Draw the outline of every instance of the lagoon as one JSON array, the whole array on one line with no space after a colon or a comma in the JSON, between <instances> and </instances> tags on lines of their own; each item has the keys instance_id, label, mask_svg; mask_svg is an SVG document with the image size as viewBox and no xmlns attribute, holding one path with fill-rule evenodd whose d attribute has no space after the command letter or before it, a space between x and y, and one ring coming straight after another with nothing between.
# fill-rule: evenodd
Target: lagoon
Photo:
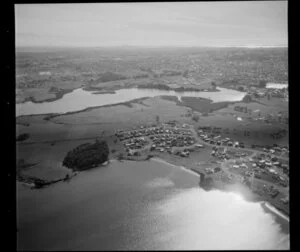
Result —
<instances>
[{"instance_id":1,"label":"lagoon","mask_svg":"<svg viewBox=\"0 0 300 252\"><path fill-rule=\"evenodd\" d=\"M129 88L116 90L115 93L104 93L100 94L95 91L87 91L81 88L73 90L72 92L66 94L60 99L50 102L35 103L30 101L24 103L16 104L16 116L41 114L74 112L83 110L90 107L95 107L107 105L110 105L127 102L132 100L146 97L165 96L176 96L179 100L183 97L197 97L210 99L214 102L233 101L238 101L242 100L246 93L224 88L218 87L219 92L202 92L198 91L178 92L167 90L149 89Z\"/></svg>"},{"instance_id":2,"label":"lagoon","mask_svg":"<svg viewBox=\"0 0 300 252\"><path fill-rule=\"evenodd\" d=\"M155 160L141 162L127 161L113 161L108 166L94 169L80 173L69 182L62 182L41 190L31 190L18 183L17 188L17 222L19 230L17 240L18 250L179 250L234 249L245 250L289 249L289 235L283 233L273 215L264 211L260 203L246 202L239 194L216 191L205 192L198 185L199 180L198 176L179 167Z\"/></svg>"}]
</instances>

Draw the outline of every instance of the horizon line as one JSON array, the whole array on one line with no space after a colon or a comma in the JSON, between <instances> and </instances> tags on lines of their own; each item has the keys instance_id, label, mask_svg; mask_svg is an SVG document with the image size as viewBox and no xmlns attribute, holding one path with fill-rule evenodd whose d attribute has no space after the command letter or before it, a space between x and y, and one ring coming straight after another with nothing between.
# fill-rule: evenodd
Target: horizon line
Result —
<instances>
[{"instance_id":1,"label":"horizon line","mask_svg":"<svg viewBox=\"0 0 300 252\"><path fill-rule=\"evenodd\" d=\"M43 48L48 49L57 49L61 48L65 49L70 48L70 49L75 48L82 48L86 49L99 48L146 48L144 49L150 48L148 49L157 48L208 48L288 48L288 45L272 45L268 46L262 45L247 45L227 46L214 46L210 45L204 46L205 45L200 46L194 45L186 46L188 45L177 45L179 46L172 45L168 46L168 45L155 46L137 45L111 45L91 46L76 46L68 45L70 46L60 45L62 46L56 45L51 45L47 46L43 45L35 45L33 46L15 46L15 49L30 48L34 49L35 48L39 49Z\"/></svg>"}]
</instances>

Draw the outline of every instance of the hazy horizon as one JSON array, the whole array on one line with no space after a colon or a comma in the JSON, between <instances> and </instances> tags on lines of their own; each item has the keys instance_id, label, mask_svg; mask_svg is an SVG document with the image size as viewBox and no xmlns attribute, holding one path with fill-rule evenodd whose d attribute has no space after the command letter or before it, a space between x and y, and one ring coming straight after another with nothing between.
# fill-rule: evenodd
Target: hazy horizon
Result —
<instances>
[{"instance_id":1,"label":"hazy horizon","mask_svg":"<svg viewBox=\"0 0 300 252\"><path fill-rule=\"evenodd\" d=\"M101 3L79 4L15 4L16 47L48 47L55 48L78 47L82 48L97 47L145 47L149 48L166 47L243 47L251 48L260 47L287 47L287 1L262 1L248 2L167 2L155 3Z\"/></svg>"}]
</instances>

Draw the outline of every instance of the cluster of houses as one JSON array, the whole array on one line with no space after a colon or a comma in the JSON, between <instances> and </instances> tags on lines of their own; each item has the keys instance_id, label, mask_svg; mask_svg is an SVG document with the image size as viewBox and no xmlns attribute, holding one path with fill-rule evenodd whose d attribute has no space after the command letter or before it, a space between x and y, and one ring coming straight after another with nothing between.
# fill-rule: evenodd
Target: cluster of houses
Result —
<instances>
[{"instance_id":1,"label":"cluster of houses","mask_svg":"<svg viewBox=\"0 0 300 252\"><path fill-rule=\"evenodd\" d=\"M235 105L234 110L239 112L248 113L252 112L252 110L247 108L246 106L236 106Z\"/></svg>"},{"instance_id":2,"label":"cluster of houses","mask_svg":"<svg viewBox=\"0 0 300 252\"><path fill-rule=\"evenodd\" d=\"M270 197L274 198L279 194L279 190L274 187L273 185L269 186L264 185L263 188L263 192L265 193Z\"/></svg>"},{"instance_id":3,"label":"cluster of houses","mask_svg":"<svg viewBox=\"0 0 300 252\"><path fill-rule=\"evenodd\" d=\"M260 179L262 174L271 175L273 182L274 182L285 187L288 185L288 178L282 174L278 173L278 169L282 169L283 173L288 170L288 165L284 164L275 157L273 156L274 157L267 156L263 154L260 154L253 158L249 158L249 164L247 165L246 166L245 162L240 161L236 161L232 168L237 169L244 175L249 177L253 173L255 178L256 178Z\"/></svg>"},{"instance_id":4,"label":"cluster of houses","mask_svg":"<svg viewBox=\"0 0 300 252\"><path fill-rule=\"evenodd\" d=\"M287 146L280 146L276 144L272 145L274 146L264 145L254 145L253 143L252 148L253 148L275 155L280 155L284 153L289 154L289 147Z\"/></svg>"},{"instance_id":5,"label":"cluster of houses","mask_svg":"<svg viewBox=\"0 0 300 252\"><path fill-rule=\"evenodd\" d=\"M245 90L249 95L254 97L257 98L270 96L271 97L285 98L288 94L288 92L286 88L279 89L275 88L265 88L255 87L251 86L253 87L245 88Z\"/></svg>"},{"instance_id":6,"label":"cluster of houses","mask_svg":"<svg viewBox=\"0 0 300 252\"><path fill-rule=\"evenodd\" d=\"M239 148L245 148L245 146L243 142L232 141L230 138L222 138L221 135L219 135L215 136L215 135L210 133L206 133L201 129L198 130L198 135L200 138L202 140L207 143L215 145L224 146L234 147Z\"/></svg>"},{"instance_id":7,"label":"cluster of houses","mask_svg":"<svg viewBox=\"0 0 300 252\"><path fill-rule=\"evenodd\" d=\"M222 138L221 135L217 135L210 133L207 132L207 127L203 127L198 129L198 135L200 139L207 143L219 146L225 146L239 148L245 148L245 144L242 142L234 141L231 139L227 137L228 138ZM259 145L254 145L253 143L252 147L271 154L277 155L281 155L285 152L288 156L289 151L289 147L287 146L279 146L275 144L273 146L263 145L265 146Z\"/></svg>"},{"instance_id":8,"label":"cluster of houses","mask_svg":"<svg viewBox=\"0 0 300 252\"><path fill-rule=\"evenodd\" d=\"M212 151L211 154L213 156L221 160L229 160L230 158L226 151L226 148L218 148L215 146L214 146Z\"/></svg>"},{"instance_id":9,"label":"cluster of houses","mask_svg":"<svg viewBox=\"0 0 300 252\"><path fill-rule=\"evenodd\" d=\"M178 135L170 133L164 134L157 136L150 136L150 138L153 142L152 147L151 145L150 151L159 151L163 152L165 151L171 153L173 153L171 151L172 147L185 147L193 145L196 141L194 137L191 136L192 132L185 132L184 134L180 135ZM185 157L188 156L190 151L186 149L186 150L180 152L180 155Z\"/></svg>"},{"instance_id":10,"label":"cluster of houses","mask_svg":"<svg viewBox=\"0 0 300 252\"><path fill-rule=\"evenodd\" d=\"M116 131L115 135L122 141L128 139L130 139L135 137L148 136L153 135L170 134L174 134L189 135L193 134L191 132L184 129L185 130L180 130L180 128L172 125L173 124L162 124L159 126L151 126L149 127L141 126L137 129L134 129L126 131L120 130ZM184 128L187 128L187 124L185 124L180 127Z\"/></svg>"},{"instance_id":11,"label":"cluster of houses","mask_svg":"<svg viewBox=\"0 0 300 252\"><path fill-rule=\"evenodd\" d=\"M216 173L221 171L221 168L220 167L216 167L214 168L205 168L204 170L206 174L211 174Z\"/></svg>"},{"instance_id":12,"label":"cluster of houses","mask_svg":"<svg viewBox=\"0 0 300 252\"><path fill-rule=\"evenodd\" d=\"M149 144L151 138L152 144L149 151L153 151L168 152L173 155L172 148L175 147L187 147L195 144L196 140L192 135L192 133L189 129L189 125L185 124L179 126L174 123L170 123L168 124L162 124L159 126L155 126L147 127L141 126L137 129L130 130L126 131L122 131L118 130L115 134L121 141L124 141L124 145L129 155L134 155L136 149L140 149L144 147ZM188 157L191 151L195 150L193 149L184 149L186 150L174 152L174 153L183 157ZM196 148L199 147L203 147L203 145L196 144L195 149Z\"/></svg>"},{"instance_id":13,"label":"cluster of houses","mask_svg":"<svg viewBox=\"0 0 300 252\"><path fill-rule=\"evenodd\" d=\"M288 98L288 92L287 88L277 89L270 88L272 89L268 89L267 94L269 94L273 97L282 98Z\"/></svg>"},{"instance_id":14,"label":"cluster of houses","mask_svg":"<svg viewBox=\"0 0 300 252\"><path fill-rule=\"evenodd\" d=\"M240 164L236 164L232 165L232 168L240 171L238 172L243 176L249 177L252 176L253 172L254 171L250 170L248 166L244 163ZM256 174L255 171L254 174Z\"/></svg>"},{"instance_id":15,"label":"cluster of houses","mask_svg":"<svg viewBox=\"0 0 300 252\"><path fill-rule=\"evenodd\" d=\"M268 195L270 197L274 198L279 194L279 190L277 189L272 185L271 186L263 185L263 187L261 188L256 188L252 191L260 195L261 196Z\"/></svg>"},{"instance_id":16,"label":"cluster of houses","mask_svg":"<svg viewBox=\"0 0 300 252\"><path fill-rule=\"evenodd\" d=\"M280 199L282 203L287 204L289 203L289 197L288 196Z\"/></svg>"},{"instance_id":17,"label":"cluster of houses","mask_svg":"<svg viewBox=\"0 0 300 252\"><path fill-rule=\"evenodd\" d=\"M127 140L124 144L126 151L130 153L130 150L139 149L143 148L144 147L148 144L149 144L149 141L146 140L145 137L138 137L136 138Z\"/></svg>"},{"instance_id":18,"label":"cluster of houses","mask_svg":"<svg viewBox=\"0 0 300 252\"><path fill-rule=\"evenodd\" d=\"M260 121L262 121L266 123L277 123L288 124L289 122L289 120L288 115L283 115L279 113L277 115L271 114L266 114L265 116L261 116L258 114L259 116L257 117L248 117L249 120Z\"/></svg>"},{"instance_id":19,"label":"cluster of houses","mask_svg":"<svg viewBox=\"0 0 300 252\"><path fill-rule=\"evenodd\" d=\"M273 173L276 175L277 173L276 171L274 172L274 168L281 169L283 172L284 173L288 175L289 169L288 163L283 161L283 160L278 159L276 156L267 155L263 154L259 154L255 157L256 162L254 162L255 165L260 168L269 170L269 172Z\"/></svg>"}]
</instances>

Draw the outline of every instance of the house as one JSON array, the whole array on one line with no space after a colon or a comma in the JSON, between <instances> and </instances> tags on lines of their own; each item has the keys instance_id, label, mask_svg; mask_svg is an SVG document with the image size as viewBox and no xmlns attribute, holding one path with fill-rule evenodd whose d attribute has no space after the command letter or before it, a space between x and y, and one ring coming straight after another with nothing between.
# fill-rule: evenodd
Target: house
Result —
<instances>
[{"instance_id":1,"label":"house","mask_svg":"<svg viewBox=\"0 0 300 252\"><path fill-rule=\"evenodd\" d=\"M236 147L240 146L239 145L239 142L235 142L233 146Z\"/></svg>"},{"instance_id":2,"label":"house","mask_svg":"<svg viewBox=\"0 0 300 252\"><path fill-rule=\"evenodd\" d=\"M282 201L280 202L283 202L285 204L287 204L289 201L288 197L284 198L279 199Z\"/></svg>"},{"instance_id":3,"label":"house","mask_svg":"<svg viewBox=\"0 0 300 252\"><path fill-rule=\"evenodd\" d=\"M248 167L244 162L243 164L242 162L241 167L245 168L249 168Z\"/></svg>"}]
</instances>

